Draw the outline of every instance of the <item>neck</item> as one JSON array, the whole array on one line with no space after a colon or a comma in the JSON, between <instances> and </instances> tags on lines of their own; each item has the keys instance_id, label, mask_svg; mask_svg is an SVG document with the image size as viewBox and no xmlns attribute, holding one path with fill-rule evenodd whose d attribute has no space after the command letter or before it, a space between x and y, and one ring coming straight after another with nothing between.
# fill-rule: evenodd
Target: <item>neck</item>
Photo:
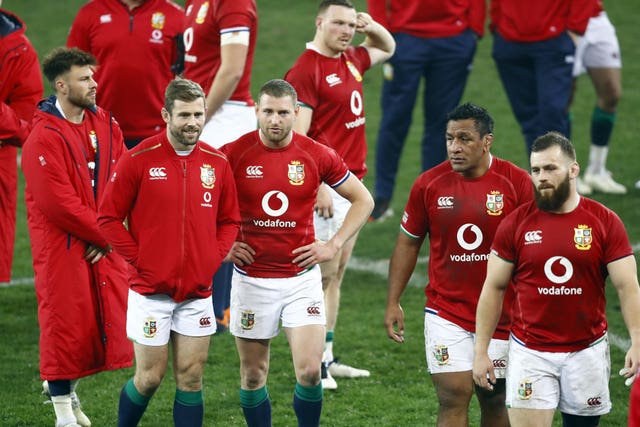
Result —
<instances>
[{"instance_id":1,"label":"neck","mask_svg":"<svg viewBox=\"0 0 640 427\"><path fill-rule=\"evenodd\" d=\"M335 58L339 57L342 52L331 49L322 41L321 37L317 33L316 35L311 43L312 47L318 52L326 57Z\"/></svg>"},{"instance_id":2,"label":"neck","mask_svg":"<svg viewBox=\"0 0 640 427\"><path fill-rule=\"evenodd\" d=\"M58 97L58 101L61 109L66 120L73 123L77 124L82 123L84 116L84 108L70 102L65 98Z\"/></svg>"},{"instance_id":3,"label":"neck","mask_svg":"<svg viewBox=\"0 0 640 427\"><path fill-rule=\"evenodd\" d=\"M564 214L569 213L576 209L579 204L580 200L580 196L574 188L567 199L558 210L552 212L559 214Z\"/></svg>"},{"instance_id":4,"label":"neck","mask_svg":"<svg viewBox=\"0 0 640 427\"><path fill-rule=\"evenodd\" d=\"M127 6L129 10L132 10L134 8L139 6L144 3L145 0L121 0L121 2Z\"/></svg>"}]
</instances>

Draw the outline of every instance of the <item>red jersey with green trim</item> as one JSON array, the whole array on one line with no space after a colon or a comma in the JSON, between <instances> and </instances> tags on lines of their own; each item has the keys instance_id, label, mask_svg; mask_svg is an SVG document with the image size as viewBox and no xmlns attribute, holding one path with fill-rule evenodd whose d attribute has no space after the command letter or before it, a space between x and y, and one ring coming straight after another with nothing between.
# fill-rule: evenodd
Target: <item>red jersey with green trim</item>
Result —
<instances>
[{"instance_id":1,"label":"red jersey with green trim","mask_svg":"<svg viewBox=\"0 0 640 427\"><path fill-rule=\"evenodd\" d=\"M605 310L605 280L607 276L606 264L633 254L623 223L614 212L595 201L582 197L576 209L566 214L555 214L539 210L534 202L520 208L505 220L498 228L491 251L504 260L514 263L513 285L515 293L515 302L512 313L512 335L527 347L537 350L555 352L571 352L583 349L604 335L607 329Z\"/></svg>"},{"instance_id":2,"label":"red jersey with green trim","mask_svg":"<svg viewBox=\"0 0 640 427\"><path fill-rule=\"evenodd\" d=\"M430 247L429 266L429 282L424 290L427 297L426 308L437 312L439 316L448 320L471 332L475 332L476 307L486 274L486 265L493 237L500 222L520 205L533 200L533 189L530 177L524 170L504 160L493 157L489 170L480 178L465 178L451 168L449 161L444 162L419 176L412 188L401 223L401 229L408 235L419 240L429 236ZM496 338L507 339L509 331L509 292L505 302L502 316L495 334Z\"/></svg>"},{"instance_id":3,"label":"red jersey with green trim","mask_svg":"<svg viewBox=\"0 0 640 427\"><path fill-rule=\"evenodd\" d=\"M254 263L238 269L253 277L292 277L304 270L292 263L294 249L314 242L313 210L319 185L322 181L335 188L344 182L350 174L345 163L335 151L303 135L293 133L293 140L283 149L271 149L262 144L259 135L258 130L246 134L234 142L225 145L220 149L229 159L237 187L241 218L241 227L237 240L247 243L256 251Z\"/></svg>"}]
</instances>

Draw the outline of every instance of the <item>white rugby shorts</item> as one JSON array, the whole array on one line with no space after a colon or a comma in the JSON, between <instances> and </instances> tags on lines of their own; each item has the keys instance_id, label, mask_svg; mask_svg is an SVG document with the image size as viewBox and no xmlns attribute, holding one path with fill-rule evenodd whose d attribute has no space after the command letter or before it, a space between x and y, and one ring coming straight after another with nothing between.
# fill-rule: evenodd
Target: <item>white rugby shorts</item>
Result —
<instances>
[{"instance_id":1,"label":"white rugby shorts","mask_svg":"<svg viewBox=\"0 0 640 427\"><path fill-rule=\"evenodd\" d=\"M425 310L424 330L425 340L425 347L428 369L431 374L471 371L473 367L474 351L474 340L475 334L466 330L454 323L440 317L431 310ZM505 378L505 372L509 363L508 352L509 340L491 339L488 352L494 364L496 378Z\"/></svg>"},{"instance_id":2,"label":"white rugby shorts","mask_svg":"<svg viewBox=\"0 0 640 427\"><path fill-rule=\"evenodd\" d=\"M283 278L261 278L251 277L241 273L234 268L232 279L229 329L234 336L251 339L270 339L278 335L280 320L284 328L291 328L312 325L325 325L326 321L324 301L320 269L317 265L298 276Z\"/></svg>"},{"instance_id":3,"label":"white rugby shorts","mask_svg":"<svg viewBox=\"0 0 640 427\"><path fill-rule=\"evenodd\" d=\"M177 304L170 296L164 294L150 295L142 295L130 289L128 293L128 303L126 328L129 339L140 344L151 346L162 346L168 344L171 331L174 331L182 335L196 337L213 335L216 330L216 325L211 296L199 299L191 299Z\"/></svg>"},{"instance_id":4,"label":"white rugby shorts","mask_svg":"<svg viewBox=\"0 0 640 427\"><path fill-rule=\"evenodd\" d=\"M314 212L314 227L316 239L326 242L330 240L342 226L347 213L351 206L351 202L341 196L332 188L325 184L322 184L329 190L333 202L334 214L332 218L323 218Z\"/></svg>"},{"instance_id":5,"label":"white rugby shorts","mask_svg":"<svg viewBox=\"0 0 640 427\"><path fill-rule=\"evenodd\" d=\"M622 68L620 49L614 26L613 26L604 11L599 16L590 18L585 34L579 38L576 48L573 76L576 77L586 72L587 68Z\"/></svg>"},{"instance_id":6,"label":"white rugby shorts","mask_svg":"<svg viewBox=\"0 0 640 427\"><path fill-rule=\"evenodd\" d=\"M526 347L516 338L511 336L509 355L510 364L507 372L506 391L506 406L512 408L551 410L557 409L564 413L581 416L597 416L609 413L611 406L608 383L610 375L609 343L606 335L587 348L574 352L541 352Z\"/></svg>"},{"instance_id":7,"label":"white rugby shorts","mask_svg":"<svg viewBox=\"0 0 640 427\"><path fill-rule=\"evenodd\" d=\"M219 148L227 143L234 141L243 135L257 129L257 122L254 106L249 106L243 103L235 103L232 101L227 101L206 124L200 137L201 140L214 147Z\"/></svg>"}]
</instances>

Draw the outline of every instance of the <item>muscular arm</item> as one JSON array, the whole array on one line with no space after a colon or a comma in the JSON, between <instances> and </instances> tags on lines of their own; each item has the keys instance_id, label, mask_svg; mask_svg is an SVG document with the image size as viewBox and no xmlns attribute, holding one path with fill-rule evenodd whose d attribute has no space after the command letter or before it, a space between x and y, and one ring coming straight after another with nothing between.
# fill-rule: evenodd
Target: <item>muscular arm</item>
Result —
<instances>
[{"instance_id":1,"label":"muscular arm","mask_svg":"<svg viewBox=\"0 0 640 427\"><path fill-rule=\"evenodd\" d=\"M637 268L634 256L632 255L626 257L612 262L607 265L607 269L612 283L616 290L618 295L624 320L630 335L631 341L631 347L627 352L625 359L625 368L627 368L627 373L625 377L629 378L635 375L640 368L640 290L637 275Z\"/></svg>"},{"instance_id":2,"label":"muscular arm","mask_svg":"<svg viewBox=\"0 0 640 427\"><path fill-rule=\"evenodd\" d=\"M387 301L384 322L387 334L392 339L397 342L404 342L404 319L403 312L400 302L401 297L414 270L423 240L410 237L401 231L398 235L389 266Z\"/></svg>"},{"instance_id":3,"label":"muscular arm","mask_svg":"<svg viewBox=\"0 0 640 427\"><path fill-rule=\"evenodd\" d=\"M513 264L502 259L492 253L489 257L487 265L487 273L478 303L476 314L476 333L474 351L473 377L476 384L488 390L492 390L496 380L492 362L488 355L488 349L490 341L494 333L502 311L502 305L506 289L509 284L514 268Z\"/></svg>"},{"instance_id":4,"label":"muscular arm","mask_svg":"<svg viewBox=\"0 0 640 427\"><path fill-rule=\"evenodd\" d=\"M371 66L384 62L392 56L395 50L395 41L390 33L380 24L374 21L368 13L359 12L357 15L356 31L367 36L361 45L366 48L370 56Z\"/></svg>"}]
</instances>

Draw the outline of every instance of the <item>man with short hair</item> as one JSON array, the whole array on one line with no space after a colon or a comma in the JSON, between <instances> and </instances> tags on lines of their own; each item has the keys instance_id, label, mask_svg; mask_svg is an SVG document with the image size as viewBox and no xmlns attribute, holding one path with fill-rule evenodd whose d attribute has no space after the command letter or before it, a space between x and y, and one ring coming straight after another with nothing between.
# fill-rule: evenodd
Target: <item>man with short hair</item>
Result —
<instances>
[{"instance_id":1,"label":"man with short hair","mask_svg":"<svg viewBox=\"0 0 640 427\"><path fill-rule=\"evenodd\" d=\"M35 114L33 129L22 149L22 169L26 180L25 198L32 253L40 330L40 372L46 392L50 394L56 416L56 426L90 426L91 422L81 410L76 391L78 379L98 372L132 366L133 351L125 333L126 289L126 263L118 254L112 253L105 234L99 229L97 207L117 160L126 150L119 126L110 114L96 105L96 83L92 75L97 62L93 56L78 49L57 48L43 59L44 74L56 93L40 103Z\"/></svg>"},{"instance_id":2,"label":"man with short hair","mask_svg":"<svg viewBox=\"0 0 640 427\"><path fill-rule=\"evenodd\" d=\"M174 79L166 88L162 117L166 124L166 131L143 141L121 158L107 188L100 207L99 224L115 249L129 262L131 269L127 317L127 334L134 343L136 366L135 376L121 389L118 417L118 427L136 426L165 375L168 364L170 341L173 351L173 367L176 384L173 417L176 426L201 426L203 422L202 376L208 353L210 338L216 329L211 298L211 277L229 251L239 227L239 217L236 190L230 166L223 154L199 140L206 114L205 96L199 84L185 79ZM128 228L123 223L127 218Z\"/></svg>"},{"instance_id":3,"label":"man with short hair","mask_svg":"<svg viewBox=\"0 0 640 427\"><path fill-rule=\"evenodd\" d=\"M316 20L316 31L313 41L307 44L306 48L284 78L296 88L302 108L293 129L335 149L358 179L363 179L367 171L365 162L367 153L362 75L371 67L388 59L394 53L395 45L392 35L366 13L358 12L349 0L325 0L320 3ZM323 361L323 385L325 389L337 389L337 384L333 377L366 377L370 375L368 370L354 368L338 362L333 353L333 342L340 301L340 290L345 271L356 241L357 235L343 246L336 257L321 265L327 312L327 331ZM349 202L327 187L323 185L318 193L314 219L316 236L321 240L328 241L340 226L349 207ZM350 46L355 33L365 34L365 40L358 46Z\"/></svg>"},{"instance_id":4,"label":"man with short hair","mask_svg":"<svg viewBox=\"0 0 640 427\"><path fill-rule=\"evenodd\" d=\"M487 274L478 303L473 378L478 386L491 390L495 383L494 364L487 354L487 348L500 314L506 289L511 288L516 292L514 302L506 305L513 310L506 384L506 401L511 426L552 426L555 409L561 410L564 426L571 427L597 426L601 415L608 413L611 407L609 392L610 365L605 306L605 286L608 275L617 292L623 317L631 338L631 346L626 355L623 375L627 378L635 376L640 366L640 291L635 258L622 222L616 214L598 202L580 196L576 189L576 180L580 171L573 146L567 138L556 132L549 132L533 142L530 160L532 177L535 190L535 201L521 206L500 224L493 241L487 267Z\"/></svg>"},{"instance_id":5,"label":"man with short hair","mask_svg":"<svg viewBox=\"0 0 640 427\"><path fill-rule=\"evenodd\" d=\"M333 258L365 222L373 207L373 200L365 187L348 169L345 163L334 150L292 131L299 112L296 90L284 80L270 80L260 89L256 113L260 128L221 148L228 157L237 183L242 222L239 238L234 244L229 257L234 264L231 298L230 332L235 336L239 355L241 380L240 399L246 421L249 427L271 425L271 406L266 385L269 368L269 342L278 335L280 320L289 341L296 378L293 406L300 426L319 426L323 397L320 368L325 330L325 312L319 264ZM343 223L330 240L323 242L315 239L312 214L318 188L323 181L351 203Z\"/></svg>"},{"instance_id":6,"label":"man with short hair","mask_svg":"<svg viewBox=\"0 0 640 427\"><path fill-rule=\"evenodd\" d=\"M449 159L419 176L412 187L389 266L389 286L384 323L389 337L399 343L404 342L404 315L399 301L415 267L421 247L428 235L430 249L424 325L425 345L428 369L438 397L438 425L453 426L468 426L468 404L474 392L471 370L472 366L476 304L486 269L486 259L495 230L508 214L533 197L530 178L526 172L513 164L492 155L490 151L493 143L493 120L486 109L466 102L447 115L446 145ZM509 314L506 309L501 315L499 327L491 340L491 359L497 365L500 378L496 389L490 392L475 388L480 405L482 426L507 426L508 422L504 402L504 372L509 362L507 357Z\"/></svg>"}]
</instances>

